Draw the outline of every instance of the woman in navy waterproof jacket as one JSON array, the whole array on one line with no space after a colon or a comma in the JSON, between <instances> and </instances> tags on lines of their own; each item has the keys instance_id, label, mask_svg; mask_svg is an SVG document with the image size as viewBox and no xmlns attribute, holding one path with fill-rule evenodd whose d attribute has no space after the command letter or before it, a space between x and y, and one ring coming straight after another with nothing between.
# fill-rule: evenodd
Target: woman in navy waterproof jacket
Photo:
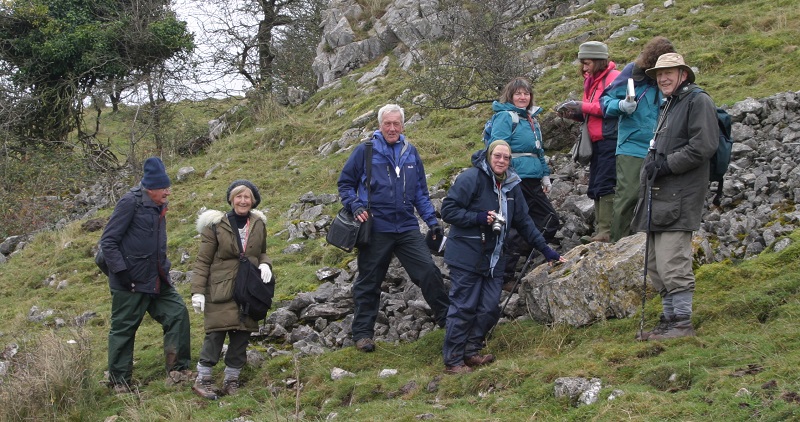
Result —
<instances>
[{"instance_id":1,"label":"woman in navy waterproof jacket","mask_svg":"<svg viewBox=\"0 0 800 422\"><path fill-rule=\"evenodd\" d=\"M511 158L511 149L506 141L498 140L491 143L487 149L475 153L472 157L473 167L458 176L443 202L441 210L443 220L451 224L445 251L445 262L448 266L452 283L450 293L450 305L447 316L446 331L443 349L445 372L455 374L470 372L472 367L488 364L495 360L493 354L481 355L487 332L498 322L500 314L499 301L504 271L503 246L509 226L513 227L549 261L563 261L559 254L549 247L529 216L526 202L519 186L521 179L509 166Z\"/></svg>"}]
</instances>

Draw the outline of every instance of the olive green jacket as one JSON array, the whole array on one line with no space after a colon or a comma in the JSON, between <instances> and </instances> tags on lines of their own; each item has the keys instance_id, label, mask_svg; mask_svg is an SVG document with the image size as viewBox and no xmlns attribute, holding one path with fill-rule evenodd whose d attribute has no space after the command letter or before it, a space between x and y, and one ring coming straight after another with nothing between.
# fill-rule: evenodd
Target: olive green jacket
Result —
<instances>
[{"instance_id":1,"label":"olive green jacket","mask_svg":"<svg viewBox=\"0 0 800 422\"><path fill-rule=\"evenodd\" d=\"M232 230L229 220L225 211L209 210L202 213L198 218L196 227L201 236L201 243L193 269L191 280L191 294L199 293L205 295L204 327L206 332L236 330L258 331L257 323L248 317L243 322L239 320L238 307L233 298L235 280L239 265L239 250L235 234ZM249 235L244 253L255 266L266 262L272 269L272 264L266 253L266 217L261 211L251 210L249 220Z\"/></svg>"}]
</instances>

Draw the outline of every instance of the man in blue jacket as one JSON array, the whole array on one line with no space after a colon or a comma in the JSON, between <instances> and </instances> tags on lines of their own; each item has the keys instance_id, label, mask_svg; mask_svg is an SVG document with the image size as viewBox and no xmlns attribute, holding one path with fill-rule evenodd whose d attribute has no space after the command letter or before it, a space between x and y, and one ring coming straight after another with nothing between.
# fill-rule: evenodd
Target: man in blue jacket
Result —
<instances>
[{"instance_id":1,"label":"man in blue jacket","mask_svg":"<svg viewBox=\"0 0 800 422\"><path fill-rule=\"evenodd\" d=\"M141 183L120 198L105 228L100 242L109 270L109 284L112 298L111 321L108 342L108 367L110 386L117 393L130 392L133 361L133 351L136 332L146 312L162 325L165 357L168 384L191 380L190 361L190 331L189 315L183 299L171 283L169 272L172 265L167 257L166 210L171 183L161 159L152 156L144 162L144 173Z\"/></svg>"},{"instance_id":2,"label":"man in blue jacket","mask_svg":"<svg viewBox=\"0 0 800 422\"><path fill-rule=\"evenodd\" d=\"M396 104L387 104L378 111L379 129L372 135L373 150L369 198L366 185L365 143L356 147L342 169L338 182L338 188L342 203L362 223L372 219L369 248L358 248L358 275L352 290L355 303L352 336L358 350L371 353L374 349L374 326L379 310L381 287L393 255L397 256L413 283L420 287L423 295L433 312L434 321L442 328L445 323L449 301L440 270L436 267L420 230L414 209L438 238L443 235L429 196L423 163L415 147L407 141L402 133L404 128L404 110Z\"/></svg>"}]
</instances>

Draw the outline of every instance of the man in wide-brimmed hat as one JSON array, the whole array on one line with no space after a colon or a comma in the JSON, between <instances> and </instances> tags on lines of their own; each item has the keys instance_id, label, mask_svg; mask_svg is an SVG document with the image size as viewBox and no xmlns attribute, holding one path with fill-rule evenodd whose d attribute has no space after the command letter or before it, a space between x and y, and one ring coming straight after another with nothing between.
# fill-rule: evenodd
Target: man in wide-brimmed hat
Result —
<instances>
[{"instance_id":1,"label":"man in wide-brimmed hat","mask_svg":"<svg viewBox=\"0 0 800 422\"><path fill-rule=\"evenodd\" d=\"M638 340L660 340L695 335L691 319L695 279L692 267L692 232L699 229L706 195L708 191L709 161L717 149L718 139L716 108L711 98L695 84L695 75L679 53L666 53L659 57L654 67L645 71L647 75L656 80L664 98L660 108L654 137L640 175L641 187L632 229L648 232L648 246L647 269L652 284L661 296L663 309L659 323L654 330L637 334Z\"/></svg>"}]
</instances>

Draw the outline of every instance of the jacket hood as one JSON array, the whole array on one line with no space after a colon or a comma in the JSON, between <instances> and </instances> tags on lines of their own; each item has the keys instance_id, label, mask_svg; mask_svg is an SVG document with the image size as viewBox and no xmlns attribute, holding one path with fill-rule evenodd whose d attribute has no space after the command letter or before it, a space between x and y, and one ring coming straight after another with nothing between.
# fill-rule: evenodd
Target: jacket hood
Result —
<instances>
[{"instance_id":1,"label":"jacket hood","mask_svg":"<svg viewBox=\"0 0 800 422\"><path fill-rule=\"evenodd\" d=\"M196 224L196 229L198 233L202 233L203 229L220 223L226 217L227 213L219 210L207 210L199 215ZM263 221L266 226L267 220L265 214L259 210L251 209L250 213Z\"/></svg>"},{"instance_id":2,"label":"jacket hood","mask_svg":"<svg viewBox=\"0 0 800 422\"><path fill-rule=\"evenodd\" d=\"M515 106L511 103L497 101L495 100L492 104L492 108L494 112L507 111L512 111L524 116L528 114L532 117L534 117L541 113L543 109L541 107L534 105L528 110L522 109Z\"/></svg>"}]
</instances>

